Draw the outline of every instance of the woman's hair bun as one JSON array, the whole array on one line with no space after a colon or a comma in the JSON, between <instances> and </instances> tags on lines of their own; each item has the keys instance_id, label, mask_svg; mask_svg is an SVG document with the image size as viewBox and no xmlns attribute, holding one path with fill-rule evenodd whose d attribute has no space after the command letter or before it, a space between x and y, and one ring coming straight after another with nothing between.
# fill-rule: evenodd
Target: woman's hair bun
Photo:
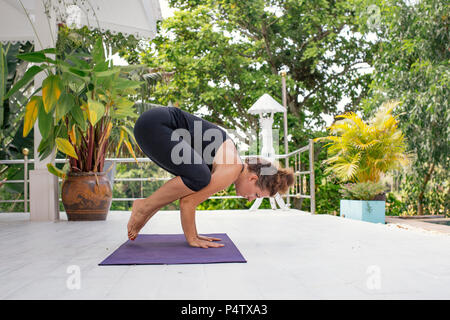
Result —
<instances>
[{"instance_id":1,"label":"woman's hair bun","mask_svg":"<svg viewBox=\"0 0 450 320\"><path fill-rule=\"evenodd\" d=\"M277 193L282 194L286 194L291 186L294 184L294 173L293 169L289 167L285 168L277 161L271 162L261 157L249 157L244 160L248 166L248 170L254 173L259 177L256 183L261 189L269 191L271 197Z\"/></svg>"}]
</instances>

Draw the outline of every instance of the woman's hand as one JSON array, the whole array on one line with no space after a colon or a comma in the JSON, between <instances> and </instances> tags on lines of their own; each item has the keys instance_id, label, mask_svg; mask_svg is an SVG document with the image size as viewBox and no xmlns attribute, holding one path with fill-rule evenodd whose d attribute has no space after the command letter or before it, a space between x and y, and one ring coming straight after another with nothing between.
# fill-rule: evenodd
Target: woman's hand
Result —
<instances>
[{"instance_id":1,"label":"woman's hand","mask_svg":"<svg viewBox=\"0 0 450 320\"><path fill-rule=\"evenodd\" d=\"M223 244L211 242L214 241L211 239L215 239L220 240L217 238L212 238L200 236L197 237L189 241L188 240L189 245L193 247L199 247L203 248L216 247L214 248L222 247L225 245ZM206 238L209 240L204 240L201 238Z\"/></svg>"},{"instance_id":2,"label":"woman's hand","mask_svg":"<svg viewBox=\"0 0 450 320\"><path fill-rule=\"evenodd\" d=\"M198 235L197 238L202 240L211 241L221 241L221 239L220 238L210 237Z\"/></svg>"}]
</instances>

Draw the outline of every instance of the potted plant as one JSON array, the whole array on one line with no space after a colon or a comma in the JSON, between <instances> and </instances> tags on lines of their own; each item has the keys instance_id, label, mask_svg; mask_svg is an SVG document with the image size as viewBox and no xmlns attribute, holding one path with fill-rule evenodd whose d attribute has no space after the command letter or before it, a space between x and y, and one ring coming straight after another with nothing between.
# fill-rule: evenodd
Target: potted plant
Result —
<instances>
[{"instance_id":1,"label":"potted plant","mask_svg":"<svg viewBox=\"0 0 450 320\"><path fill-rule=\"evenodd\" d=\"M128 122L127 117L137 118L137 114L133 110L134 102L128 99L142 83L127 79L124 75L124 68L113 66L112 61L105 59L103 40L99 38L89 52L59 53L53 48L16 56L25 61L41 63L28 69L21 80L8 92L6 98L31 81L36 74L44 72L48 75L42 82L42 94L35 93L31 96L25 108L23 136L27 136L37 120L42 139L38 149L40 159L46 158L55 147L70 159L63 169L58 169L52 164L47 165L49 172L63 179L61 198L69 220L105 220L110 207L112 198L111 185L103 170L106 153L115 148L117 153L124 143L137 162L130 140L136 145L132 132L127 126Z\"/></svg>"},{"instance_id":2,"label":"potted plant","mask_svg":"<svg viewBox=\"0 0 450 320\"><path fill-rule=\"evenodd\" d=\"M343 185L340 191L344 199L340 199L340 216L346 218L359 220L376 223L385 223L385 203L386 199L384 194L385 188L382 183L378 182L366 181L368 182L362 182Z\"/></svg>"},{"instance_id":3,"label":"potted plant","mask_svg":"<svg viewBox=\"0 0 450 320\"><path fill-rule=\"evenodd\" d=\"M350 183L342 187L342 193L346 199L340 200L340 213L342 217L367 221L385 223L385 197L384 188L380 181L383 176L392 170L399 169L409 163L409 154L405 153L406 146L402 132L398 129L396 117L391 114L398 102L387 102L380 107L370 121L366 123L353 112L347 113L337 117L342 119L335 122L329 129L332 135L314 139L318 141L324 140L331 141L327 144L329 157L323 162L329 166L325 169L325 173L333 172L341 181Z\"/></svg>"}]
</instances>

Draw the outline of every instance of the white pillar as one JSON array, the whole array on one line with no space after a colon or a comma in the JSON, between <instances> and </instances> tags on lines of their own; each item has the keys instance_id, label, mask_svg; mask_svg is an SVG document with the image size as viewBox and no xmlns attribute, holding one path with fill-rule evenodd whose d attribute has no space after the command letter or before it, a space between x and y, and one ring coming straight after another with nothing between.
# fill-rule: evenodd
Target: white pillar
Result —
<instances>
[{"instance_id":1,"label":"white pillar","mask_svg":"<svg viewBox=\"0 0 450 320\"><path fill-rule=\"evenodd\" d=\"M273 122L273 112L271 115L265 118L260 114L260 124L262 135L262 143L261 156L268 160L272 162L275 160L275 151L273 145L273 134L272 130ZM272 209L277 209L276 203L282 209L287 209L289 208L278 193L273 197L269 197L270 204ZM262 205L263 198L257 198L249 210L256 210Z\"/></svg>"},{"instance_id":2,"label":"white pillar","mask_svg":"<svg viewBox=\"0 0 450 320\"><path fill-rule=\"evenodd\" d=\"M34 127L34 170L30 170L30 220L35 221L55 221L59 219L59 204L58 177L48 172L47 163L54 163L56 152L54 149L50 156L40 161L37 149L42 139L38 126L37 120ZM56 31L57 27L54 15L50 19L45 15L43 1L35 1L35 12L34 26L37 33L34 43L36 51L46 48L54 47L57 35ZM34 84L36 88L40 87L46 74L38 74L34 79Z\"/></svg>"},{"instance_id":3,"label":"white pillar","mask_svg":"<svg viewBox=\"0 0 450 320\"><path fill-rule=\"evenodd\" d=\"M273 124L273 113L272 116L267 118L261 117L260 120L260 125L262 133L262 143L261 156L269 158L273 158L274 153L273 142L272 128Z\"/></svg>"}]
</instances>

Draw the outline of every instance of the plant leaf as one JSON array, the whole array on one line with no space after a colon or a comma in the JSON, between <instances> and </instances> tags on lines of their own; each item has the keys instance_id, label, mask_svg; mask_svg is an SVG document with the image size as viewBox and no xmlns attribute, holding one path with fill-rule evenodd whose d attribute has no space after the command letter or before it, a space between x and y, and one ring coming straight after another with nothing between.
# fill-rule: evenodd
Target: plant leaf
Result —
<instances>
[{"instance_id":1,"label":"plant leaf","mask_svg":"<svg viewBox=\"0 0 450 320\"><path fill-rule=\"evenodd\" d=\"M52 110L59 98L61 94L62 83L58 75L50 75L43 81L42 88L43 105L46 113L48 113Z\"/></svg>"},{"instance_id":2,"label":"plant leaf","mask_svg":"<svg viewBox=\"0 0 450 320\"><path fill-rule=\"evenodd\" d=\"M66 173L63 170L59 169L56 167L51 163L47 163L47 167L49 172L63 179L67 178L66 177Z\"/></svg>"},{"instance_id":3,"label":"plant leaf","mask_svg":"<svg viewBox=\"0 0 450 320\"><path fill-rule=\"evenodd\" d=\"M95 125L103 116L105 112L105 108L103 104L100 102L93 100L89 98L87 106L88 106L88 119L92 126L96 126Z\"/></svg>"},{"instance_id":4,"label":"plant leaf","mask_svg":"<svg viewBox=\"0 0 450 320\"><path fill-rule=\"evenodd\" d=\"M105 57L103 43L103 42L100 36L96 41L93 49L92 54L95 65L103 63L105 61Z\"/></svg>"},{"instance_id":5,"label":"plant leaf","mask_svg":"<svg viewBox=\"0 0 450 320\"><path fill-rule=\"evenodd\" d=\"M39 66L32 66L27 70L23 76L9 91L5 96L4 99L7 99L16 92L20 89L26 85L32 80L33 80L35 75L44 70L46 69Z\"/></svg>"},{"instance_id":6,"label":"plant leaf","mask_svg":"<svg viewBox=\"0 0 450 320\"><path fill-rule=\"evenodd\" d=\"M80 106L77 105L71 109L70 112L76 122L80 127L83 131L86 130L87 126L85 117L84 116Z\"/></svg>"},{"instance_id":7,"label":"plant leaf","mask_svg":"<svg viewBox=\"0 0 450 320\"><path fill-rule=\"evenodd\" d=\"M146 83L143 81L136 81L130 80L123 78L118 77L114 82L114 88L117 89L121 90L130 89L134 89L139 88L142 84Z\"/></svg>"},{"instance_id":8,"label":"plant leaf","mask_svg":"<svg viewBox=\"0 0 450 320\"><path fill-rule=\"evenodd\" d=\"M119 72L120 72L120 69L116 68L114 68L104 71L100 71L96 72L94 71L95 76L99 77L107 77Z\"/></svg>"},{"instance_id":9,"label":"plant leaf","mask_svg":"<svg viewBox=\"0 0 450 320\"><path fill-rule=\"evenodd\" d=\"M56 64L56 61L50 58L46 57L45 53L55 53L53 52L46 52L47 48L43 50L34 52L19 54L16 57L22 60L30 62L39 63L47 63ZM52 51L52 48L47 49Z\"/></svg>"},{"instance_id":10,"label":"plant leaf","mask_svg":"<svg viewBox=\"0 0 450 320\"><path fill-rule=\"evenodd\" d=\"M42 104L42 97L40 96L33 96L27 104L25 108L24 124L23 129L23 137L26 137L29 133L33 127L38 115L39 107L40 104Z\"/></svg>"},{"instance_id":11,"label":"plant leaf","mask_svg":"<svg viewBox=\"0 0 450 320\"><path fill-rule=\"evenodd\" d=\"M60 138L56 138L55 140L58 150L69 156L78 160L78 158L74 148L72 144L66 139Z\"/></svg>"},{"instance_id":12,"label":"plant leaf","mask_svg":"<svg viewBox=\"0 0 450 320\"><path fill-rule=\"evenodd\" d=\"M139 163L136 158L135 154L133 150L130 142L126 139L124 142L128 150L135 160L136 163Z\"/></svg>"},{"instance_id":13,"label":"plant leaf","mask_svg":"<svg viewBox=\"0 0 450 320\"><path fill-rule=\"evenodd\" d=\"M129 138L130 136L136 145L137 143L135 139L134 135L128 127L122 125L121 127L128 135Z\"/></svg>"},{"instance_id":14,"label":"plant leaf","mask_svg":"<svg viewBox=\"0 0 450 320\"><path fill-rule=\"evenodd\" d=\"M4 97L6 92L5 93L7 83L8 71L8 67L6 58L6 54L4 50L2 45L0 43L0 106L4 105L3 104ZM4 123L3 122L3 111L0 111L0 124Z\"/></svg>"},{"instance_id":15,"label":"plant leaf","mask_svg":"<svg viewBox=\"0 0 450 320\"><path fill-rule=\"evenodd\" d=\"M117 145L116 150L115 157L119 157L118 156L120 149L121 146L123 142L125 137L124 134L125 136L125 131L121 127L119 141Z\"/></svg>"},{"instance_id":16,"label":"plant leaf","mask_svg":"<svg viewBox=\"0 0 450 320\"><path fill-rule=\"evenodd\" d=\"M76 137L75 124L73 124L71 129L68 134L72 143L76 145L77 141L76 142Z\"/></svg>"},{"instance_id":17,"label":"plant leaf","mask_svg":"<svg viewBox=\"0 0 450 320\"><path fill-rule=\"evenodd\" d=\"M55 118L57 122L71 110L75 105L75 101L74 96L70 94L65 92L63 93L62 93L58 100L56 104Z\"/></svg>"},{"instance_id":18,"label":"plant leaf","mask_svg":"<svg viewBox=\"0 0 450 320\"><path fill-rule=\"evenodd\" d=\"M53 114L51 113L47 113L44 108L43 103L38 104L38 127L43 139L46 139L49 135L50 132L53 128Z\"/></svg>"}]
</instances>

